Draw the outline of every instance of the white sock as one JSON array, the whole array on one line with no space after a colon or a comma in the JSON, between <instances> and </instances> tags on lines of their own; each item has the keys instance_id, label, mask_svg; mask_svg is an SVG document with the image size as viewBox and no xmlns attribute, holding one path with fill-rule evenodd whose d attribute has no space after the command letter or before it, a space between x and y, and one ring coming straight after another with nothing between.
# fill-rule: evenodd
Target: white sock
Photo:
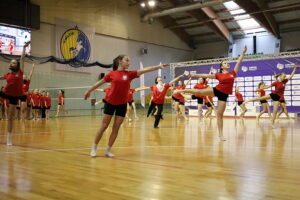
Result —
<instances>
[{"instance_id":1,"label":"white sock","mask_svg":"<svg viewBox=\"0 0 300 200\"><path fill-rule=\"evenodd\" d=\"M7 136L7 144L6 142L7 146L11 146L12 145L11 138L11 133L8 133Z\"/></svg>"},{"instance_id":2,"label":"white sock","mask_svg":"<svg viewBox=\"0 0 300 200\"><path fill-rule=\"evenodd\" d=\"M105 156L110 157L110 158L115 157L115 155L111 153L110 149L111 151L111 147L109 146L107 146L107 148L105 152Z\"/></svg>"},{"instance_id":3,"label":"white sock","mask_svg":"<svg viewBox=\"0 0 300 200\"><path fill-rule=\"evenodd\" d=\"M97 144L93 144L92 147L90 155L92 157L96 157L97 155L96 151L97 149Z\"/></svg>"}]
</instances>

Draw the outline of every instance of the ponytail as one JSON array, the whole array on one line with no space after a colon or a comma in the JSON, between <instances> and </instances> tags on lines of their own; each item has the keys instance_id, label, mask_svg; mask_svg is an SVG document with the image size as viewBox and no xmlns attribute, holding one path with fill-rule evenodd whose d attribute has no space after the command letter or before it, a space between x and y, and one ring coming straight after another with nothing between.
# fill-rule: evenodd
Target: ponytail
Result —
<instances>
[{"instance_id":1,"label":"ponytail","mask_svg":"<svg viewBox=\"0 0 300 200\"><path fill-rule=\"evenodd\" d=\"M117 56L113 61L112 67L114 72L116 69L117 71L120 61L127 55L120 54L122 55Z\"/></svg>"},{"instance_id":2,"label":"ponytail","mask_svg":"<svg viewBox=\"0 0 300 200\"><path fill-rule=\"evenodd\" d=\"M223 60L220 64L219 71L219 73L223 73L222 64L223 66Z\"/></svg>"}]
</instances>

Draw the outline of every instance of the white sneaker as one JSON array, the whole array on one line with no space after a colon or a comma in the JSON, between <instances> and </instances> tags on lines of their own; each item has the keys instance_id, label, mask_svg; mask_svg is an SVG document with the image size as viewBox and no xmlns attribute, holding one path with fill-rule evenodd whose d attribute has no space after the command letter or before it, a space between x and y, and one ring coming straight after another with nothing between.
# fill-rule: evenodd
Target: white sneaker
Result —
<instances>
[{"instance_id":1,"label":"white sneaker","mask_svg":"<svg viewBox=\"0 0 300 200\"><path fill-rule=\"evenodd\" d=\"M7 140L6 145L8 146L12 146L12 144L10 136L7 136Z\"/></svg>"},{"instance_id":2,"label":"white sneaker","mask_svg":"<svg viewBox=\"0 0 300 200\"><path fill-rule=\"evenodd\" d=\"M109 150L109 152L105 152L105 156L111 158L115 157L114 153L113 155Z\"/></svg>"},{"instance_id":3,"label":"white sneaker","mask_svg":"<svg viewBox=\"0 0 300 200\"><path fill-rule=\"evenodd\" d=\"M92 148L90 155L92 157L96 157L97 156L96 149Z\"/></svg>"},{"instance_id":4,"label":"white sneaker","mask_svg":"<svg viewBox=\"0 0 300 200\"><path fill-rule=\"evenodd\" d=\"M226 141L226 137L225 139L222 135L220 138L219 136L220 141Z\"/></svg>"}]
</instances>

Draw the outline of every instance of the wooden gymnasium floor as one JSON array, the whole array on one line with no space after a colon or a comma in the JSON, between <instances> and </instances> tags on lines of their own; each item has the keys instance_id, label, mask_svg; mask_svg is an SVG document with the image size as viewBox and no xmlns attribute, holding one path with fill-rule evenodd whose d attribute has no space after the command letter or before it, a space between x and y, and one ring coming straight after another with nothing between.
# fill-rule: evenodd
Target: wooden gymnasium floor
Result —
<instances>
[{"instance_id":1,"label":"wooden gymnasium floor","mask_svg":"<svg viewBox=\"0 0 300 200\"><path fill-rule=\"evenodd\" d=\"M172 199L187 200L200 199L223 200L236 199L240 200L281 199L300 199L300 141L299 120L280 120L276 129L271 129L269 120L263 119L258 123L253 119L234 119L226 118L224 124L225 135L229 140L225 142L219 142L216 129L216 119L210 119L190 118L190 121L177 123L171 114L165 114L165 119L161 121L159 129L152 129L153 120L142 117L137 121L123 124L112 152L116 154L117 158L111 159L103 156L104 148L108 139L107 132L100 144L99 157L93 159L89 155L90 147L101 120L101 116L70 117L46 120L17 122L16 133L13 137L14 146L8 147L4 145L5 139L5 121L0 121L0 200L55 200L138 199L161 200Z\"/></svg>"}]
</instances>

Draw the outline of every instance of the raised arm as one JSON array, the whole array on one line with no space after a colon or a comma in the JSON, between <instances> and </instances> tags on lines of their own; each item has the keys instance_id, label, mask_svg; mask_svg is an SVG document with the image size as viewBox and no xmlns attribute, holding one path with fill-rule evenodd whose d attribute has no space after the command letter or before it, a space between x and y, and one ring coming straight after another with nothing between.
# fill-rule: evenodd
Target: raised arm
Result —
<instances>
[{"instance_id":1,"label":"raised arm","mask_svg":"<svg viewBox=\"0 0 300 200\"><path fill-rule=\"evenodd\" d=\"M235 73L237 74L240 68L241 63L244 57L244 53L245 54L247 50L247 46L245 46L242 52L242 53L239 58L234 68Z\"/></svg>"},{"instance_id":2,"label":"raised arm","mask_svg":"<svg viewBox=\"0 0 300 200\"><path fill-rule=\"evenodd\" d=\"M175 82L177 81L185 75L183 74L181 75L180 75L169 82L169 85L171 85Z\"/></svg>"},{"instance_id":3,"label":"raised arm","mask_svg":"<svg viewBox=\"0 0 300 200\"><path fill-rule=\"evenodd\" d=\"M96 89L96 91L104 92L104 89Z\"/></svg>"},{"instance_id":4,"label":"raised arm","mask_svg":"<svg viewBox=\"0 0 300 200\"><path fill-rule=\"evenodd\" d=\"M298 64L294 64L294 68L292 72L288 78L286 79L291 80L293 76L294 76L298 67Z\"/></svg>"},{"instance_id":5,"label":"raised arm","mask_svg":"<svg viewBox=\"0 0 300 200\"><path fill-rule=\"evenodd\" d=\"M155 66L147 67L141 70L139 70L137 71L137 75L139 76L145 73L151 72L159 69L162 69L169 66L169 64L161 64L163 65Z\"/></svg>"},{"instance_id":6,"label":"raised arm","mask_svg":"<svg viewBox=\"0 0 300 200\"><path fill-rule=\"evenodd\" d=\"M28 77L28 80L31 80L32 75L35 68L35 64L33 62L32 68Z\"/></svg>"},{"instance_id":7,"label":"raised arm","mask_svg":"<svg viewBox=\"0 0 300 200\"><path fill-rule=\"evenodd\" d=\"M24 67L25 63L24 65L25 51L27 47L28 47L31 42L29 41L30 42L26 42L24 46L23 47L23 48L20 60L21 69L24 73Z\"/></svg>"},{"instance_id":8,"label":"raised arm","mask_svg":"<svg viewBox=\"0 0 300 200\"><path fill-rule=\"evenodd\" d=\"M85 101L88 97L89 98L91 92L95 90L97 88L106 83L104 80L105 79L102 79L99 81L87 91L84 95L84 96Z\"/></svg>"},{"instance_id":9,"label":"raised arm","mask_svg":"<svg viewBox=\"0 0 300 200\"><path fill-rule=\"evenodd\" d=\"M189 84L192 78L193 77L190 77L185 85L185 86Z\"/></svg>"}]
</instances>

